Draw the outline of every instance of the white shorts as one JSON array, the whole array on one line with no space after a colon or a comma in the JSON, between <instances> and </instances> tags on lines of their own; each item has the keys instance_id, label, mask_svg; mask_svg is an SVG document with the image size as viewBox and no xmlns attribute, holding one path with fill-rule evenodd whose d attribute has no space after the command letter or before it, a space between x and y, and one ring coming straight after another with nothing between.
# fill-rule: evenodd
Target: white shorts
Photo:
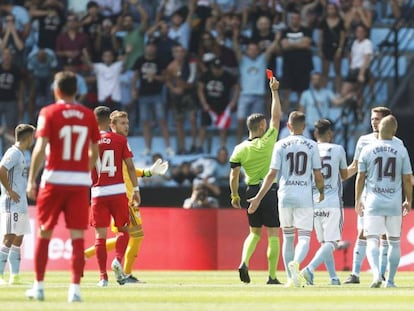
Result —
<instances>
[{"instance_id":1,"label":"white shorts","mask_svg":"<svg viewBox=\"0 0 414 311\"><path fill-rule=\"evenodd\" d=\"M361 216L357 215L357 227L358 233L364 230L364 216Z\"/></svg>"},{"instance_id":2,"label":"white shorts","mask_svg":"<svg viewBox=\"0 0 414 311\"><path fill-rule=\"evenodd\" d=\"M314 226L316 233L317 238L320 243L331 241L337 241L341 240L341 235L342 235L344 216L342 208L323 208L321 209L314 209Z\"/></svg>"},{"instance_id":3,"label":"white shorts","mask_svg":"<svg viewBox=\"0 0 414 311\"><path fill-rule=\"evenodd\" d=\"M400 237L401 235L402 220L402 216L364 216L364 236L377 235L381 235L386 233L387 237Z\"/></svg>"},{"instance_id":4,"label":"white shorts","mask_svg":"<svg viewBox=\"0 0 414 311\"><path fill-rule=\"evenodd\" d=\"M31 233L30 222L30 218L28 213L9 212L1 213L1 231L3 236L7 234L14 234L19 236Z\"/></svg>"},{"instance_id":5,"label":"white shorts","mask_svg":"<svg viewBox=\"0 0 414 311\"><path fill-rule=\"evenodd\" d=\"M284 208L279 206L279 214L280 224L281 228L296 227L294 228L312 231L313 227L313 208Z\"/></svg>"}]
</instances>

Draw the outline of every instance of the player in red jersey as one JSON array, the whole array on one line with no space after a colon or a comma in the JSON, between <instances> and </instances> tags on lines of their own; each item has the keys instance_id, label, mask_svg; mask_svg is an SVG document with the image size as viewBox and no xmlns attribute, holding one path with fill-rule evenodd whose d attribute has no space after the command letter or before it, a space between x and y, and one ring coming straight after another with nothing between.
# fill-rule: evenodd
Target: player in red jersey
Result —
<instances>
[{"instance_id":1,"label":"player in red jersey","mask_svg":"<svg viewBox=\"0 0 414 311\"><path fill-rule=\"evenodd\" d=\"M90 170L94 167L98 154L98 148L99 132L96 120L91 110L75 102L77 87L76 76L70 72L60 72L55 75L54 92L57 102L42 109L39 115L36 134L37 141L33 151L27 186L27 193L29 198L36 199L36 180L45 157L46 161L37 198L37 217L39 228L39 233L36 244L34 261L36 278L32 288L25 293L28 298L39 300L44 300L44 279L48 256L48 249L53 230L58 221L60 213L64 213L66 226L70 231L72 243L72 253L71 264L72 278L68 294L68 302L74 302L81 301L80 292L80 280L83 274L84 264L84 231L88 226L89 204L89 188L91 184Z\"/></svg>"},{"instance_id":2,"label":"player in red jersey","mask_svg":"<svg viewBox=\"0 0 414 311\"><path fill-rule=\"evenodd\" d=\"M91 218L91 225L95 227L96 235L95 247L100 273L100 280L97 285L105 288L108 284L108 277L106 269L107 255L106 245L107 229L110 226L111 216L113 217L115 226L118 232L115 246L116 256L111 266L114 271L118 283L122 285L126 282L122 269L121 262L129 241L128 227L130 219L129 215L128 200L125 187L122 168L124 162L133 185L134 191L132 199L136 204L140 204L140 196L137 178L135 171L135 167L132 160L133 156L128 144L125 136L110 131L110 108L103 106L99 106L94 111L101 133L101 138L99 142L99 157L97 161L96 168L92 173L93 181L92 191ZM116 112L121 115L124 112Z\"/></svg>"}]
</instances>

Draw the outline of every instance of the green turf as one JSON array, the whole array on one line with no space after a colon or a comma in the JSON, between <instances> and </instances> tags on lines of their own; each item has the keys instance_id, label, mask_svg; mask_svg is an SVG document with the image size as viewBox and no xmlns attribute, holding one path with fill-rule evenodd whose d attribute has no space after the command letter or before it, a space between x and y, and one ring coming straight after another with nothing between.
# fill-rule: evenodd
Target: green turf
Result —
<instances>
[{"instance_id":1,"label":"green turf","mask_svg":"<svg viewBox=\"0 0 414 311\"><path fill-rule=\"evenodd\" d=\"M344 310L358 311L381 310L412 310L414 299L414 272L398 272L396 280L398 288L388 288L372 289L368 288L371 278L370 273L362 273L361 278L362 284L355 285L330 286L327 274L319 271L315 276L315 286L310 286L303 288L286 288L274 285L265 285L267 276L265 271L249 271L253 282L247 286L239 281L237 271L204 271L200 272L186 271L163 272L153 271L141 271L137 276L147 282L143 284L127 284L123 286L118 286L111 275L109 288L97 288L98 273L93 271L87 271L82 283L82 295L84 302L73 304L66 303L67 288L70 277L68 272L48 272L46 278L46 302L28 301L24 296L25 290L30 287L30 282L33 277L32 273L22 273L22 280L27 281L27 285L12 286L0 286L0 302L1 310L25 311L36 310L88 310L112 311L141 310L196 311L212 310L216 311L273 310L331 310L335 311ZM278 276L283 283L285 277L283 272L279 272ZM343 280L347 277L348 273L343 272L338 275Z\"/></svg>"}]
</instances>

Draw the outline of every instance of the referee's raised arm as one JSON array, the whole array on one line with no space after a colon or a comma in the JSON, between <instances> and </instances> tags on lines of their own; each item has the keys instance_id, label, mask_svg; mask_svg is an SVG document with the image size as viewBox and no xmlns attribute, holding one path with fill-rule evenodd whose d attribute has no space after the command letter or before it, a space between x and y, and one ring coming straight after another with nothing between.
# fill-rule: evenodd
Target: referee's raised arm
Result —
<instances>
[{"instance_id":1,"label":"referee's raised arm","mask_svg":"<svg viewBox=\"0 0 414 311\"><path fill-rule=\"evenodd\" d=\"M270 126L278 130L279 130L280 125L281 113L281 105L279 96L278 92L279 86L279 81L274 77L272 77L269 82L269 86L271 91L272 96L271 115L271 121L270 119L269 126Z\"/></svg>"}]
</instances>

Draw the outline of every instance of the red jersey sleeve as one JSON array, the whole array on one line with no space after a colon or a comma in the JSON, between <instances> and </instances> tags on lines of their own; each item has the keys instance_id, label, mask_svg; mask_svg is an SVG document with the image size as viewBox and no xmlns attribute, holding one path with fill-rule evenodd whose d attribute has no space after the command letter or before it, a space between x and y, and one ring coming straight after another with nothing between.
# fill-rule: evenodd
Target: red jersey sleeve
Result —
<instances>
[{"instance_id":1,"label":"red jersey sleeve","mask_svg":"<svg viewBox=\"0 0 414 311\"><path fill-rule=\"evenodd\" d=\"M35 136L37 138L41 137L45 137L50 138L51 130L51 121L47 112L48 111L45 107L40 111L37 123L36 131Z\"/></svg>"},{"instance_id":2,"label":"red jersey sleeve","mask_svg":"<svg viewBox=\"0 0 414 311\"><path fill-rule=\"evenodd\" d=\"M130 147L128 142L126 138L125 137L125 141L123 151L123 159L132 158L133 158L133 154Z\"/></svg>"},{"instance_id":3,"label":"red jersey sleeve","mask_svg":"<svg viewBox=\"0 0 414 311\"><path fill-rule=\"evenodd\" d=\"M96 119L93 113L92 115L90 123L91 122L90 130L91 128L91 142L94 143L98 143L98 142L100 139L100 133Z\"/></svg>"}]
</instances>

